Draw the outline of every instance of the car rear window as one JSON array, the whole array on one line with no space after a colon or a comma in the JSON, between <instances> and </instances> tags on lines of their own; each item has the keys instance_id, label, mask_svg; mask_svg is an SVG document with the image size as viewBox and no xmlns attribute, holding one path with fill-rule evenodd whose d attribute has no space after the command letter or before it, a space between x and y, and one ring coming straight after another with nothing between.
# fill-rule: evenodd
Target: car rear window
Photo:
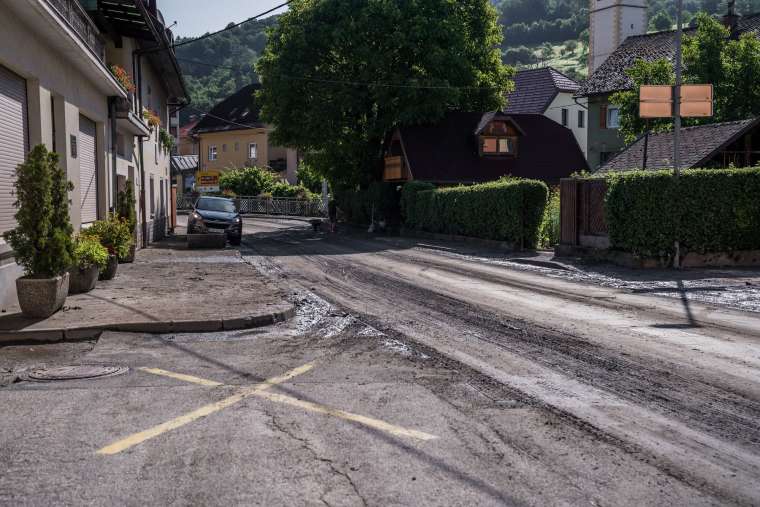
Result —
<instances>
[{"instance_id":1,"label":"car rear window","mask_svg":"<svg viewBox=\"0 0 760 507\"><path fill-rule=\"evenodd\" d=\"M233 202L228 200L216 199L202 198L198 200L196 207L197 209L204 210L222 212L235 212L235 206Z\"/></svg>"}]
</instances>

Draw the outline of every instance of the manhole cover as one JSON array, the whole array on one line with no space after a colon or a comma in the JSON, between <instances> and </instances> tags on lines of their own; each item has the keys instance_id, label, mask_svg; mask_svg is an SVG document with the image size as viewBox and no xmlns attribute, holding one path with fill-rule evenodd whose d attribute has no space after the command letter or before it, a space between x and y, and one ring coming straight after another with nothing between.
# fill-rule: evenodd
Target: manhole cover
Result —
<instances>
[{"instance_id":1,"label":"manhole cover","mask_svg":"<svg viewBox=\"0 0 760 507\"><path fill-rule=\"evenodd\" d=\"M73 366L66 366L46 368L37 368L29 371L25 376L29 381L56 381L82 379L92 379L123 374L128 372L129 368L122 366L79 365Z\"/></svg>"}]
</instances>

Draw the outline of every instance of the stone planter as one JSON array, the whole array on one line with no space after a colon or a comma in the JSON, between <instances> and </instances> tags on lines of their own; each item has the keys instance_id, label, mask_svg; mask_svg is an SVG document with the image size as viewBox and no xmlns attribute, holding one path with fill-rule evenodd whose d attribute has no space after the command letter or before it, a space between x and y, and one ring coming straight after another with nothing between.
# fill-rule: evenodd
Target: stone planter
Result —
<instances>
[{"instance_id":1,"label":"stone planter","mask_svg":"<svg viewBox=\"0 0 760 507\"><path fill-rule=\"evenodd\" d=\"M82 269L78 267L74 267L69 270L70 280L68 294L78 294L88 292L94 289L99 276L99 270L97 265L93 265L88 268Z\"/></svg>"},{"instance_id":2,"label":"stone planter","mask_svg":"<svg viewBox=\"0 0 760 507\"><path fill-rule=\"evenodd\" d=\"M62 307L66 299L69 288L70 276L68 272L53 278L42 278L24 277L16 279L17 296L23 314L28 317L35 318L46 318L52 315Z\"/></svg>"},{"instance_id":3,"label":"stone planter","mask_svg":"<svg viewBox=\"0 0 760 507\"><path fill-rule=\"evenodd\" d=\"M118 259L116 255L109 255L108 263L104 269L100 273L99 280L109 280L113 279L116 275L118 266Z\"/></svg>"},{"instance_id":4,"label":"stone planter","mask_svg":"<svg viewBox=\"0 0 760 507\"><path fill-rule=\"evenodd\" d=\"M120 263L133 263L135 259L136 251L136 245L137 244L133 243L127 255L118 259L119 264Z\"/></svg>"}]
</instances>

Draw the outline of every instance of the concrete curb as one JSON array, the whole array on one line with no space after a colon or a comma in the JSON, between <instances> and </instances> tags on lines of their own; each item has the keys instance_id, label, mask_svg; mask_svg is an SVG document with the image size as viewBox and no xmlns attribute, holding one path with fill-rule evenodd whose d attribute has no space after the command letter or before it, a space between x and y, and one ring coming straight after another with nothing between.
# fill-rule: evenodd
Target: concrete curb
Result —
<instances>
[{"instance_id":1,"label":"concrete curb","mask_svg":"<svg viewBox=\"0 0 760 507\"><path fill-rule=\"evenodd\" d=\"M45 328L33 330L11 331L0 331L0 345L13 345L40 344L97 339L103 331L113 331L154 334L211 332L248 329L266 326L285 321L295 316L295 308L292 304L276 312L251 315L243 315L211 320L186 320L150 322L141 322L109 324L64 328Z\"/></svg>"}]
</instances>

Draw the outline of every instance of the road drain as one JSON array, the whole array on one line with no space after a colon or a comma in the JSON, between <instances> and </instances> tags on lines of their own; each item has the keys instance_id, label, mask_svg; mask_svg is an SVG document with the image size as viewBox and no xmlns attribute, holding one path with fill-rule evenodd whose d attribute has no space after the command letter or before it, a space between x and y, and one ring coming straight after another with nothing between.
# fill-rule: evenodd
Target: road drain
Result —
<instances>
[{"instance_id":1,"label":"road drain","mask_svg":"<svg viewBox=\"0 0 760 507\"><path fill-rule=\"evenodd\" d=\"M129 368L124 366L81 365L74 365L72 366L66 366L46 368L36 368L28 371L23 377L25 380L43 382L72 380L83 379L94 379L119 375L129 372Z\"/></svg>"}]
</instances>

